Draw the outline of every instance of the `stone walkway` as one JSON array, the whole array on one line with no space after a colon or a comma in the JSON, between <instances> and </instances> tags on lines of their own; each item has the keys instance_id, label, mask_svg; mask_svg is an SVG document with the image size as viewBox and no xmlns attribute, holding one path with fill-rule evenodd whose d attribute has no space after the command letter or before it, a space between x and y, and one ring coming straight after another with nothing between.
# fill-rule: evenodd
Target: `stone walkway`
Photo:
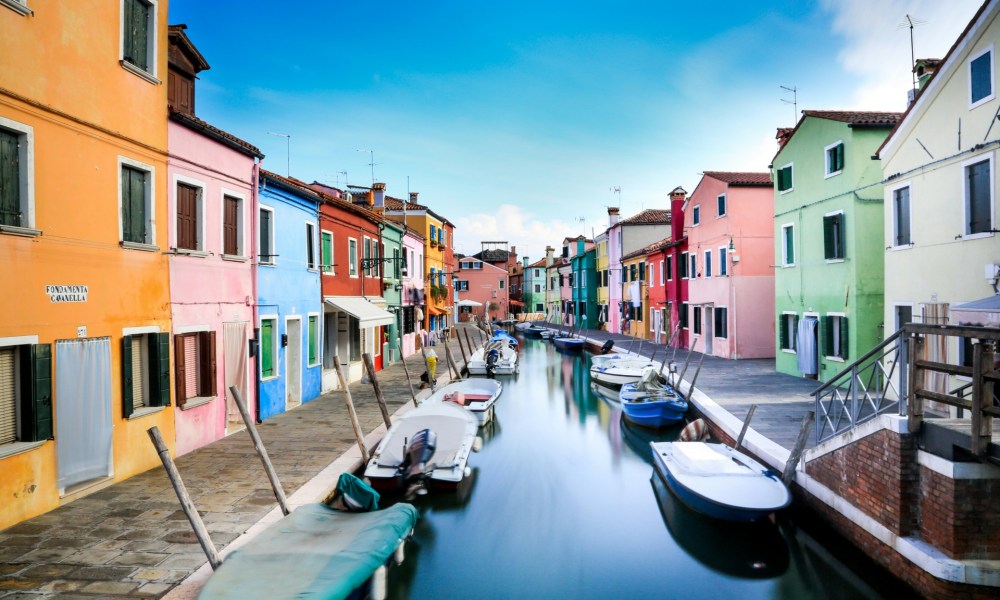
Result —
<instances>
[{"instance_id":1,"label":"stone walkway","mask_svg":"<svg viewBox=\"0 0 1000 600\"><path fill-rule=\"evenodd\" d=\"M0 598L4 599L160 597L206 562L162 466L158 467L0 532ZM219 551L277 506L275 498L247 433L240 432L178 458L176 465ZM288 496L356 444L342 392L332 392L258 425L258 430ZM398 363L377 374L390 414L411 399L403 369ZM371 385L358 382L350 387L363 432L371 432L383 422ZM424 368L420 353L405 360L415 386ZM439 379L446 377L445 358L441 345L437 346ZM456 340L448 344L457 363L462 365L462 356Z\"/></svg>"}]
</instances>

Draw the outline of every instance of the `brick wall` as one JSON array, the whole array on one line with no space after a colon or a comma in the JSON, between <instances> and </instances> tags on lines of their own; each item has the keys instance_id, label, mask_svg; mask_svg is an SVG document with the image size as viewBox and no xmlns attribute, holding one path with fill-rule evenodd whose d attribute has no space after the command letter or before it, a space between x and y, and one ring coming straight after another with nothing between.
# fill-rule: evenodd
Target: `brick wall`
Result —
<instances>
[{"instance_id":1,"label":"brick wall","mask_svg":"<svg viewBox=\"0 0 1000 600\"><path fill-rule=\"evenodd\" d=\"M1000 559L1000 514L996 511L995 499L1000 497L1000 480L990 479L967 479L955 480L922 466L920 472L920 537L952 558L967 559Z\"/></svg>"},{"instance_id":2,"label":"brick wall","mask_svg":"<svg viewBox=\"0 0 1000 600\"><path fill-rule=\"evenodd\" d=\"M907 537L917 530L917 495L919 477L914 436L896 434L885 429L806 463L806 473L896 534Z\"/></svg>"}]
</instances>

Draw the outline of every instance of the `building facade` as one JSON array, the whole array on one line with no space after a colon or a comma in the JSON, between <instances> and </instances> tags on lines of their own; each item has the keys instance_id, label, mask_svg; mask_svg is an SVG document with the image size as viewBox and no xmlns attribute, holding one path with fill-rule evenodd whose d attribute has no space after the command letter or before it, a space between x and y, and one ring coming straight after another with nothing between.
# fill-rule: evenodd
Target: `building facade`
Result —
<instances>
[{"instance_id":1,"label":"building facade","mask_svg":"<svg viewBox=\"0 0 1000 600\"><path fill-rule=\"evenodd\" d=\"M609 318L609 266L608 243L608 233L605 231L595 237L595 276L597 312L597 319L592 328L606 331Z\"/></svg>"},{"instance_id":2,"label":"building facade","mask_svg":"<svg viewBox=\"0 0 1000 600\"><path fill-rule=\"evenodd\" d=\"M598 321L597 289L596 252L591 241L589 248L583 249L570 259L573 285L572 292L573 304L572 325L583 330L593 328ZM590 241L579 240L577 244L585 244Z\"/></svg>"},{"instance_id":3,"label":"building facade","mask_svg":"<svg viewBox=\"0 0 1000 600\"><path fill-rule=\"evenodd\" d=\"M463 257L458 259L456 289L459 301L470 300L481 306L459 306L458 318L459 322L469 322L475 317L480 320L486 319L492 321L503 317L509 313L509 276L507 270L473 257Z\"/></svg>"},{"instance_id":4,"label":"building facade","mask_svg":"<svg viewBox=\"0 0 1000 600\"><path fill-rule=\"evenodd\" d=\"M426 241L421 234L402 223L405 228L405 233L402 239L406 271L401 275L402 312L402 356L407 357L419 351L418 339L420 339L419 333L423 328L423 322L425 306L424 281L424 249Z\"/></svg>"},{"instance_id":5,"label":"building facade","mask_svg":"<svg viewBox=\"0 0 1000 600\"><path fill-rule=\"evenodd\" d=\"M530 320L543 319L545 314L547 283L545 259L541 259L531 264L527 264L528 259L524 258L525 265L523 269L524 275L524 292L525 318Z\"/></svg>"},{"instance_id":6,"label":"building facade","mask_svg":"<svg viewBox=\"0 0 1000 600\"><path fill-rule=\"evenodd\" d=\"M609 217L608 240L609 283L608 288L609 316L608 324L610 331L617 333L626 332L622 328L624 315L628 308L625 302L625 284L623 273L623 257L642 249L670 235L671 211L659 209L647 209L624 220L619 220L619 210L611 206L608 210Z\"/></svg>"}]
</instances>

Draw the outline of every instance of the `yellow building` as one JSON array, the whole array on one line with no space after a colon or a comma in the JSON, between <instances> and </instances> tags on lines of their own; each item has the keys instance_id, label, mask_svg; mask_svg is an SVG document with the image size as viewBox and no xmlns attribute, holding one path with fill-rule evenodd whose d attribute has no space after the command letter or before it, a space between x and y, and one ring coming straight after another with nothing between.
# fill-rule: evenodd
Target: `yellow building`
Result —
<instances>
[{"instance_id":1,"label":"yellow building","mask_svg":"<svg viewBox=\"0 0 1000 600\"><path fill-rule=\"evenodd\" d=\"M24 0L0 2L0 112L0 279L8 292L0 295L0 529L51 509L74 498L160 464L145 430L156 425L169 445L174 440L173 411L162 409L170 403L169 294L167 263L166 149L167 145L167 2L159 0L76 0L69 2Z\"/></svg>"},{"instance_id":2,"label":"yellow building","mask_svg":"<svg viewBox=\"0 0 1000 600\"><path fill-rule=\"evenodd\" d=\"M610 298L609 285L610 277L609 273L608 236L607 232L598 235L595 239L596 263L595 263L597 287L598 322L598 329L607 330L608 316Z\"/></svg>"},{"instance_id":3,"label":"yellow building","mask_svg":"<svg viewBox=\"0 0 1000 600\"><path fill-rule=\"evenodd\" d=\"M621 258L623 287L623 323L622 332L631 336L644 339L650 338L644 319L648 311L649 303L646 275L646 247Z\"/></svg>"}]
</instances>

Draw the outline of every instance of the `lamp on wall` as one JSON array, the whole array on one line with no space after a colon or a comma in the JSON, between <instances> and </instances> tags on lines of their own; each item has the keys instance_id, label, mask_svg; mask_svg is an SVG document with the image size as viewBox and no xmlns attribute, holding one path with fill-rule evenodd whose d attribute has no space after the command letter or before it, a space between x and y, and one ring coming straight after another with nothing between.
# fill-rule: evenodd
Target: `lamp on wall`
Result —
<instances>
[{"instance_id":1,"label":"lamp on wall","mask_svg":"<svg viewBox=\"0 0 1000 600\"><path fill-rule=\"evenodd\" d=\"M730 238L729 243L728 249L730 252L734 252L735 249L734 244L733 238Z\"/></svg>"}]
</instances>

